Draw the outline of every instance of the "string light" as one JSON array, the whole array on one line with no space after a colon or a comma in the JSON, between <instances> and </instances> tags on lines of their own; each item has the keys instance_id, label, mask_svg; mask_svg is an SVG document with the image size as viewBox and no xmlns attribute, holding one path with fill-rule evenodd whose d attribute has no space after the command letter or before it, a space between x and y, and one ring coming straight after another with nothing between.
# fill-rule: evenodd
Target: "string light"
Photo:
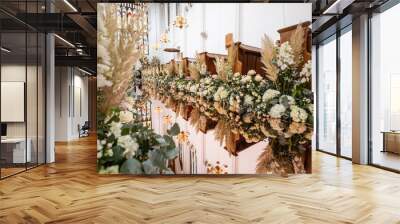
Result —
<instances>
[{"instance_id":1,"label":"string light","mask_svg":"<svg viewBox=\"0 0 400 224\"><path fill-rule=\"evenodd\" d=\"M182 131L177 135L178 142L180 143L184 143L188 141L188 132Z\"/></svg>"},{"instance_id":2,"label":"string light","mask_svg":"<svg viewBox=\"0 0 400 224\"><path fill-rule=\"evenodd\" d=\"M162 111L161 107L157 106L155 109L155 112L159 114L159 113L163 112Z\"/></svg>"},{"instance_id":3,"label":"string light","mask_svg":"<svg viewBox=\"0 0 400 224\"><path fill-rule=\"evenodd\" d=\"M165 115L163 118L163 123L167 125L171 124L172 122L172 117L169 115Z\"/></svg>"}]
</instances>

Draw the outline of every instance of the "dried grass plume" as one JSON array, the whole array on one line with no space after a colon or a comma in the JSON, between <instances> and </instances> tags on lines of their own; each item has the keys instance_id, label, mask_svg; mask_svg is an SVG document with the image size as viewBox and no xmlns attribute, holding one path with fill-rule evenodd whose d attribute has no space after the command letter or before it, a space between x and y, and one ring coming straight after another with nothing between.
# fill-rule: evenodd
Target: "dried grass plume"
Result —
<instances>
[{"instance_id":1,"label":"dried grass plume","mask_svg":"<svg viewBox=\"0 0 400 224\"><path fill-rule=\"evenodd\" d=\"M261 52L262 56L261 60L264 66L264 71L265 69L267 78L274 82L277 80L278 76L278 69L272 62L275 57L276 57L276 53L273 42L272 41L268 36L264 34L264 36L262 39L262 50Z\"/></svg>"}]
</instances>

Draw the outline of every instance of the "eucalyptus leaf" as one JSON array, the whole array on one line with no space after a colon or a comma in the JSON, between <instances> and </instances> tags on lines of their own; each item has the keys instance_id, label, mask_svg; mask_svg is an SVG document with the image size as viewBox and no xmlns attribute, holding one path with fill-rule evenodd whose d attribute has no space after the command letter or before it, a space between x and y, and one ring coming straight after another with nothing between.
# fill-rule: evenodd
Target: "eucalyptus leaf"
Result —
<instances>
[{"instance_id":1,"label":"eucalyptus leaf","mask_svg":"<svg viewBox=\"0 0 400 224\"><path fill-rule=\"evenodd\" d=\"M164 174L172 175L175 174L169 167L168 169L164 170L163 173Z\"/></svg>"},{"instance_id":2,"label":"eucalyptus leaf","mask_svg":"<svg viewBox=\"0 0 400 224\"><path fill-rule=\"evenodd\" d=\"M163 137L165 141L166 145L164 146L167 146L169 149L174 148L175 148L175 143L172 137L168 135L164 135Z\"/></svg>"},{"instance_id":3,"label":"eucalyptus leaf","mask_svg":"<svg viewBox=\"0 0 400 224\"><path fill-rule=\"evenodd\" d=\"M151 162L153 166L157 167L162 170L167 169L166 164L167 161L165 157L162 152L158 149L153 149L155 150L149 151L148 156L149 154L149 159Z\"/></svg>"},{"instance_id":4,"label":"eucalyptus leaf","mask_svg":"<svg viewBox=\"0 0 400 224\"><path fill-rule=\"evenodd\" d=\"M153 165L151 161L149 160L147 160L143 162L143 167L145 174L159 174L159 169Z\"/></svg>"},{"instance_id":5,"label":"eucalyptus leaf","mask_svg":"<svg viewBox=\"0 0 400 224\"><path fill-rule=\"evenodd\" d=\"M179 150L175 148L171 149L169 149L164 151L164 153L165 157L169 160L171 160L175 158L176 158L179 153Z\"/></svg>"},{"instance_id":6,"label":"eucalyptus leaf","mask_svg":"<svg viewBox=\"0 0 400 224\"><path fill-rule=\"evenodd\" d=\"M129 159L125 161L120 168L120 172L122 173L129 174L143 174L142 165L138 160L134 159Z\"/></svg>"},{"instance_id":7,"label":"eucalyptus leaf","mask_svg":"<svg viewBox=\"0 0 400 224\"><path fill-rule=\"evenodd\" d=\"M166 132L170 135L175 136L179 134L180 132L180 128L178 124L179 123L176 123Z\"/></svg>"},{"instance_id":8,"label":"eucalyptus leaf","mask_svg":"<svg viewBox=\"0 0 400 224\"><path fill-rule=\"evenodd\" d=\"M156 138L157 142L161 145L163 145L167 144L165 138L160 136L157 136Z\"/></svg>"}]
</instances>

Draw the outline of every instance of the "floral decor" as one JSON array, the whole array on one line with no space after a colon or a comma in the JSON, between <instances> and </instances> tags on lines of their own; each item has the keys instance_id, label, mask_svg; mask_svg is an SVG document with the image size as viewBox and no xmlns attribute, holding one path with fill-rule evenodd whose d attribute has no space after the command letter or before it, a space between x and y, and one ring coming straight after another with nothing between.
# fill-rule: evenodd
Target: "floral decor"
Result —
<instances>
[{"instance_id":1,"label":"floral decor","mask_svg":"<svg viewBox=\"0 0 400 224\"><path fill-rule=\"evenodd\" d=\"M205 165L207 168L207 174L227 174L229 173L225 170L228 168L228 165L224 164L223 165L218 161L216 161L216 165L215 166L210 163L211 162L205 161Z\"/></svg>"},{"instance_id":2,"label":"floral decor","mask_svg":"<svg viewBox=\"0 0 400 224\"><path fill-rule=\"evenodd\" d=\"M172 174L173 172L168 165L168 162L176 158L179 152L175 147L174 139L180 132L179 126L175 124L168 130L166 135L159 135L141 122L137 111L146 105L146 97L136 98L131 96L135 86L132 74L134 66L143 55L141 44L142 38L147 32L147 8L143 3L130 18L117 16L118 4L99 4L98 29L98 64L97 69L98 73L97 126L98 131L97 152L97 169L99 173L111 174L116 173L143 174Z\"/></svg>"},{"instance_id":3,"label":"floral decor","mask_svg":"<svg viewBox=\"0 0 400 224\"><path fill-rule=\"evenodd\" d=\"M181 29L187 26L187 21L185 17L183 16L176 16L175 21L174 19L173 25L180 29Z\"/></svg>"},{"instance_id":4,"label":"floral decor","mask_svg":"<svg viewBox=\"0 0 400 224\"><path fill-rule=\"evenodd\" d=\"M232 73L232 64L221 59L216 59L216 66L217 74L210 74L204 69L205 65L199 60L189 67L190 74L181 74L170 66L148 68L143 71L146 87L153 97L168 99L168 105L176 105L181 104L193 107L191 121L194 126L198 126L198 121L204 118L218 122L215 133L218 140L226 145L231 144L241 135L247 143L253 143L268 139L269 144L264 153L260 156L257 168L257 173L273 173L284 175L291 173L305 173L304 167L305 151L311 147L311 138L313 130L313 95L311 91L311 61L303 61L303 55L304 31L299 25L289 42L283 42L280 46L276 45L266 36L262 39L262 62L267 75L257 74L253 69L244 74Z\"/></svg>"}]
</instances>

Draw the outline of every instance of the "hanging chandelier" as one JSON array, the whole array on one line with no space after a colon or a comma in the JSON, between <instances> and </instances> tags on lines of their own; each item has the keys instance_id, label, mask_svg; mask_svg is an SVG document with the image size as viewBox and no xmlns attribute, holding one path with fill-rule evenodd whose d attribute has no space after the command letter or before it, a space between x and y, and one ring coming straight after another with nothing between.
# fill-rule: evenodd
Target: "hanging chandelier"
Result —
<instances>
[{"instance_id":1,"label":"hanging chandelier","mask_svg":"<svg viewBox=\"0 0 400 224\"><path fill-rule=\"evenodd\" d=\"M173 25L178 28L181 29L188 26L186 18L183 16L176 16L175 21L174 19Z\"/></svg>"},{"instance_id":2,"label":"hanging chandelier","mask_svg":"<svg viewBox=\"0 0 400 224\"><path fill-rule=\"evenodd\" d=\"M169 115L165 115L163 118L163 123L167 125L170 125L172 122L172 117Z\"/></svg>"},{"instance_id":3,"label":"hanging chandelier","mask_svg":"<svg viewBox=\"0 0 400 224\"><path fill-rule=\"evenodd\" d=\"M163 44L165 44L169 42L168 33L166 31L161 35L160 40L160 42Z\"/></svg>"},{"instance_id":4,"label":"hanging chandelier","mask_svg":"<svg viewBox=\"0 0 400 224\"><path fill-rule=\"evenodd\" d=\"M216 165L215 166L210 163L211 162L205 161L205 164L207 168L207 174L228 174L227 170L226 170L228 167L229 166L225 164L221 164L220 161L216 161Z\"/></svg>"},{"instance_id":5,"label":"hanging chandelier","mask_svg":"<svg viewBox=\"0 0 400 224\"><path fill-rule=\"evenodd\" d=\"M137 15L137 13L146 9L146 5L143 3L119 3L119 7L118 11L120 15L121 16L125 16L129 17Z\"/></svg>"}]
</instances>

